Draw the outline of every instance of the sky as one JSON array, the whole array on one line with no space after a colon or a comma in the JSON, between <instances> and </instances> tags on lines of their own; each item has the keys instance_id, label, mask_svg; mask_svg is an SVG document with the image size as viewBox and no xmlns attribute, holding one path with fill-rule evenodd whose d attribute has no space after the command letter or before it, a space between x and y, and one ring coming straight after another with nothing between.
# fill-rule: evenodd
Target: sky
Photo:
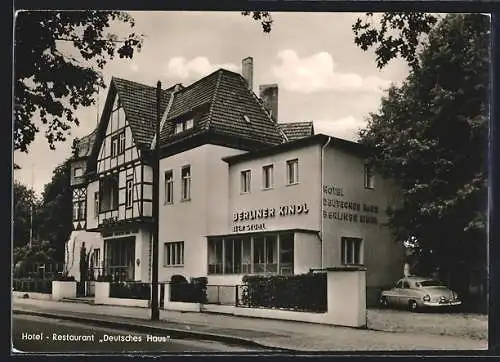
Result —
<instances>
[{"instance_id":1,"label":"sky","mask_svg":"<svg viewBox=\"0 0 500 362\"><path fill-rule=\"evenodd\" d=\"M241 73L241 60L249 56L253 57L254 69L254 90L258 96L259 84L277 83L279 87L279 122L304 121L313 121L316 132L356 141L358 130L363 127L370 112L377 112L384 90L392 83L400 83L408 74L408 68L402 60L395 60L381 70L377 69L373 50L363 51L354 44L352 24L363 13L272 13L273 25L271 33L265 35L259 23L236 12L143 11L139 12L130 12L136 23L134 31L145 36L142 50L134 56L132 60L116 59L108 63L102 72L108 87L112 76L123 78L153 86L160 80L164 88L180 83L186 86L221 67ZM78 109L77 114L80 120L80 126L74 126L66 142L56 144L56 150L50 150L41 125L34 142L30 145L28 154L18 152L14 153L14 162L22 167L14 172L15 179L33 188L40 196L46 183L50 182L54 168L70 156L72 140L90 133L96 126L107 92L106 88L100 92L98 105ZM125 34L122 26L109 29L120 34Z\"/></svg>"}]
</instances>

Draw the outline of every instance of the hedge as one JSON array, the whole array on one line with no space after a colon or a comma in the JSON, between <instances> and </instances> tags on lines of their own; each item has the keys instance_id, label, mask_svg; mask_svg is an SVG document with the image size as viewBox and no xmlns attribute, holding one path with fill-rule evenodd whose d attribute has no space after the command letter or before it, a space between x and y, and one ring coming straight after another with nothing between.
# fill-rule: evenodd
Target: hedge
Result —
<instances>
[{"instance_id":1,"label":"hedge","mask_svg":"<svg viewBox=\"0 0 500 362\"><path fill-rule=\"evenodd\" d=\"M134 299L149 300L151 297L151 288L149 283L133 282L117 282L113 283L110 283L110 297L113 298Z\"/></svg>"},{"instance_id":2,"label":"hedge","mask_svg":"<svg viewBox=\"0 0 500 362\"><path fill-rule=\"evenodd\" d=\"M326 273L306 273L308 274L286 275L288 276L274 275L248 275L243 277L242 296L241 300L239 304L243 306L267 308L277 308L308 312L326 312L327 308L327 280Z\"/></svg>"},{"instance_id":3,"label":"hedge","mask_svg":"<svg viewBox=\"0 0 500 362\"><path fill-rule=\"evenodd\" d=\"M207 277L199 277L197 278L191 278L191 282L183 281L179 279L172 279L170 287L170 300L174 302L206 303L207 299Z\"/></svg>"},{"instance_id":4,"label":"hedge","mask_svg":"<svg viewBox=\"0 0 500 362\"><path fill-rule=\"evenodd\" d=\"M52 294L52 281L44 279L13 279L13 290L21 292L35 292L48 294Z\"/></svg>"}]
</instances>

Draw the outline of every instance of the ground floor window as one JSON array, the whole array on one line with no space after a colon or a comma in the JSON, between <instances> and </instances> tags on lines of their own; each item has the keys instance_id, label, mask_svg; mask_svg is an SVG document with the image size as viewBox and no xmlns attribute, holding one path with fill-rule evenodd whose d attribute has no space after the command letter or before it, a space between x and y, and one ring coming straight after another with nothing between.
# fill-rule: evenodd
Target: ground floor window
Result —
<instances>
[{"instance_id":1,"label":"ground floor window","mask_svg":"<svg viewBox=\"0 0 500 362\"><path fill-rule=\"evenodd\" d=\"M208 238L208 274L249 274L266 273L293 274L294 233L290 232L288 233L282 233L264 234L252 236L243 236Z\"/></svg>"},{"instance_id":2,"label":"ground floor window","mask_svg":"<svg viewBox=\"0 0 500 362\"><path fill-rule=\"evenodd\" d=\"M104 271L106 275L111 275L116 280L134 280L135 262L135 237L126 237L124 238L120 238L105 240L104 247L104 261L105 259Z\"/></svg>"},{"instance_id":3,"label":"ground floor window","mask_svg":"<svg viewBox=\"0 0 500 362\"><path fill-rule=\"evenodd\" d=\"M341 249L342 264L347 265L363 265L362 244L362 239L358 238L346 237L341 237L341 245L342 251Z\"/></svg>"},{"instance_id":4,"label":"ground floor window","mask_svg":"<svg viewBox=\"0 0 500 362\"><path fill-rule=\"evenodd\" d=\"M184 263L184 241L179 241L177 242L168 242L164 244L164 266L182 266Z\"/></svg>"}]
</instances>

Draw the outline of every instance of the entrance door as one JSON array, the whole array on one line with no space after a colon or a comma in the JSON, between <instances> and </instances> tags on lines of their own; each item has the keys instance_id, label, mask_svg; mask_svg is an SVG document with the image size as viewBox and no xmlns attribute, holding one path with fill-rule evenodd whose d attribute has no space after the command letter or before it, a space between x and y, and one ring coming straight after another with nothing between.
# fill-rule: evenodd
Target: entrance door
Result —
<instances>
[{"instance_id":1,"label":"entrance door","mask_svg":"<svg viewBox=\"0 0 500 362\"><path fill-rule=\"evenodd\" d=\"M105 248L104 252L105 264L105 275L111 275L115 281L130 281L134 280L135 274L135 267L134 263L135 259L135 237L123 237L125 238L120 238L105 240Z\"/></svg>"}]
</instances>

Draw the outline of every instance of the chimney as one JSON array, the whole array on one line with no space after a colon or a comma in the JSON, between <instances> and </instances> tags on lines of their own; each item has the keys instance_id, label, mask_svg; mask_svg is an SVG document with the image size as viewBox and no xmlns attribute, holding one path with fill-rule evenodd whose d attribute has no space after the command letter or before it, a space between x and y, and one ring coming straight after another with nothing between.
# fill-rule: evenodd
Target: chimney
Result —
<instances>
[{"instance_id":1,"label":"chimney","mask_svg":"<svg viewBox=\"0 0 500 362\"><path fill-rule=\"evenodd\" d=\"M259 88L260 98L262 101L264 106L269 113L272 119L277 123L278 121L278 84L267 84L265 85L260 85Z\"/></svg>"},{"instance_id":2,"label":"chimney","mask_svg":"<svg viewBox=\"0 0 500 362\"><path fill-rule=\"evenodd\" d=\"M247 81L248 87L249 90L253 91L253 59L252 57L248 57L242 60L242 74L243 78Z\"/></svg>"}]
</instances>

